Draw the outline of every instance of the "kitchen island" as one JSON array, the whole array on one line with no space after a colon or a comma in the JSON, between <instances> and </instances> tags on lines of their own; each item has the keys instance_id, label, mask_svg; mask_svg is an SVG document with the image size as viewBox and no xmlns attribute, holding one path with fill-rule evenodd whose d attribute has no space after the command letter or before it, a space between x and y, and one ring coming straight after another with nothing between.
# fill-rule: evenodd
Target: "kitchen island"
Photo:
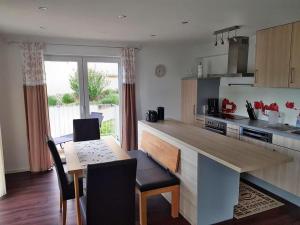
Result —
<instances>
[{"instance_id":1,"label":"kitchen island","mask_svg":"<svg viewBox=\"0 0 300 225\"><path fill-rule=\"evenodd\" d=\"M240 176L241 173L255 170L290 161L290 157L276 152L266 151L261 147L223 136L200 128L185 124L179 121L168 119L168 120L152 123L144 121L139 121L139 144L141 140L141 135L144 130L155 135L161 139L179 148L181 156L180 168L177 174L181 181L180 206L180 212L191 224L204 225L212 224L233 218L233 212L234 206L238 203ZM170 199L170 195L165 195L166 199Z\"/></svg>"}]
</instances>

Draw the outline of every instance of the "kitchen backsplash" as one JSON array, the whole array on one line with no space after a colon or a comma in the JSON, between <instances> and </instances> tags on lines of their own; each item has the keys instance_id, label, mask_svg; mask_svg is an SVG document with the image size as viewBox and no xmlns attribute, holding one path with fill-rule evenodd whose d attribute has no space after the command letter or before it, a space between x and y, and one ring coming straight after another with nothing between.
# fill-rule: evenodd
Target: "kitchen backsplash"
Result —
<instances>
[{"instance_id":1,"label":"kitchen backsplash","mask_svg":"<svg viewBox=\"0 0 300 225\"><path fill-rule=\"evenodd\" d=\"M219 94L221 101L224 97L234 102L237 106L236 114L241 115L248 116L245 105L246 104L246 100L250 101L253 106L254 101L258 101L262 100L265 104L269 104L275 102L279 105L279 110L281 114L280 122L287 123L291 125L295 125L296 121L299 111L291 110L286 108L285 104L287 101L291 101L295 102L296 107L300 108L300 89L293 89L271 88L262 88L243 86L221 86ZM260 113L259 114L259 119L267 120L268 118Z\"/></svg>"}]
</instances>

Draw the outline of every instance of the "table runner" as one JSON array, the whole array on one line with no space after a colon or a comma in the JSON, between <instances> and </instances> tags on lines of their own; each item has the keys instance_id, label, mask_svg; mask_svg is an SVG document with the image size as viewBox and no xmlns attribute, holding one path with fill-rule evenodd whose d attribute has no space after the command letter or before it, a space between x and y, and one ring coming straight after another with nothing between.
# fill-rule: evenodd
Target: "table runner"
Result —
<instances>
[{"instance_id":1,"label":"table runner","mask_svg":"<svg viewBox=\"0 0 300 225\"><path fill-rule=\"evenodd\" d=\"M108 162L117 160L117 158L114 154L110 147L106 144L104 140L100 139L100 140L85 141L79 142L74 142L74 148L77 153L80 162L84 169L85 168L86 168L88 164L94 164Z\"/></svg>"}]
</instances>

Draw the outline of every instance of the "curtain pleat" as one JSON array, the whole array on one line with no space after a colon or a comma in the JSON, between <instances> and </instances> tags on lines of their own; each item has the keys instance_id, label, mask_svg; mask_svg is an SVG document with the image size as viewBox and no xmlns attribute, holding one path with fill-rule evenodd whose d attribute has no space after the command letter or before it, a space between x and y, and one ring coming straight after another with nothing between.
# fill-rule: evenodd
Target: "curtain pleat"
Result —
<instances>
[{"instance_id":1,"label":"curtain pleat","mask_svg":"<svg viewBox=\"0 0 300 225\"><path fill-rule=\"evenodd\" d=\"M4 163L3 148L2 143L1 126L0 127L0 197L1 197L6 194L5 174Z\"/></svg>"},{"instance_id":2,"label":"curtain pleat","mask_svg":"<svg viewBox=\"0 0 300 225\"><path fill-rule=\"evenodd\" d=\"M51 168L52 164L50 153L45 139L50 136L50 127L48 111L47 92L44 68L43 51L44 47L44 43L34 42L35 43L26 42L21 45L23 59L23 63L22 67L23 71L24 87L24 93L26 117L29 160L30 164L30 170L33 172L45 171Z\"/></svg>"},{"instance_id":3,"label":"curtain pleat","mask_svg":"<svg viewBox=\"0 0 300 225\"><path fill-rule=\"evenodd\" d=\"M121 137L122 149L127 150L137 149L137 123L135 95L135 52L134 48L124 48L122 51L123 82L122 89L123 94L122 95L122 133Z\"/></svg>"}]
</instances>

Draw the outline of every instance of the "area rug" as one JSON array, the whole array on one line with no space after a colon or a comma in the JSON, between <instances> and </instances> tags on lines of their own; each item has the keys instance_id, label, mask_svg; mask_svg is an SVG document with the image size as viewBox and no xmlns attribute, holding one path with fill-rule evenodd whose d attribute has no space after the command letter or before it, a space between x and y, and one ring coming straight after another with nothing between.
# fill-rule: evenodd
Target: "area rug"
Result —
<instances>
[{"instance_id":1,"label":"area rug","mask_svg":"<svg viewBox=\"0 0 300 225\"><path fill-rule=\"evenodd\" d=\"M284 204L267 195L248 185L242 182L240 184L239 202L237 206L235 206L234 213L234 218L239 219L252 215L266 211L275 208L285 205Z\"/></svg>"}]
</instances>

